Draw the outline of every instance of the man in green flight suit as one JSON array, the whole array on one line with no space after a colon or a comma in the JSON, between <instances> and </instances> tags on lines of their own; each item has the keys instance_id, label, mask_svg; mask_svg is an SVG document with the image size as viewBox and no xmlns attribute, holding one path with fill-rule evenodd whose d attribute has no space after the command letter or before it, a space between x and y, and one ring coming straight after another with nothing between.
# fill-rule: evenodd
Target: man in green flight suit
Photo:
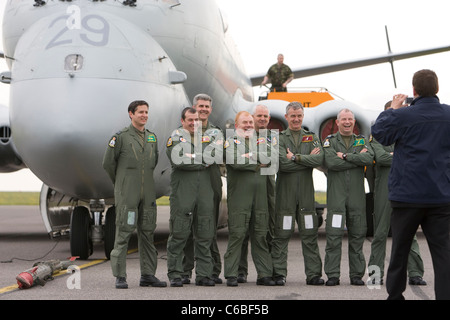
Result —
<instances>
[{"instance_id":1,"label":"man in green flight suit","mask_svg":"<svg viewBox=\"0 0 450 320\"><path fill-rule=\"evenodd\" d=\"M386 254L386 242L390 227L390 220L392 208L388 198L388 178L392 162L394 151L394 145L384 146L377 142L375 139L371 138L370 143L374 152L374 158L375 162L374 171L374 213L373 217L374 225L374 234L371 246L371 252L368 264L368 270L372 284L383 284L384 270L384 262ZM422 279L424 272L424 265L421 257L418 243L416 237L414 237L408 259L408 276L410 285L427 285L426 281ZM389 109L391 105L391 100L385 106L385 110Z\"/></svg>"},{"instance_id":2,"label":"man in green flight suit","mask_svg":"<svg viewBox=\"0 0 450 320\"><path fill-rule=\"evenodd\" d=\"M268 107L262 104L258 104L254 108L252 115L254 120L255 132L258 137L267 138L268 142L274 144L278 143L278 130L268 130L268 126L270 121L270 111ZM275 211L275 174L267 175L267 195L269 215L269 230L267 235L268 245L270 250L273 237L273 231ZM243 242L238 272L238 277L237 279L238 283L247 283L248 267L248 249L249 235L247 234L244 239Z\"/></svg>"},{"instance_id":3,"label":"man in green flight suit","mask_svg":"<svg viewBox=\"0 0 450 320\"><path fill-rule=\"evenodd\" d=\"M200 93L196 95L193 100L193 108L197 110L202 130L202 142L207 144L212 141L219 143L224 140L222 130L213 124L208 119L212 111L212 99L209 95ZM216 230L218 225L220 203L222 200L222 181L220 167L220 163L215 163L210 166L211 181L214 192L214 207ZM189 284L191 275L194 268L194 245L192 235L188 238L184 252L183 266L184 272L182 275L182 280L183 284ZM211 252L214 263L212 277L216 284L222 284L222 279L218 278L222 268L220 252L217 243L216 233L211 246Z\"/></svg>"},{"instance_id":4,"label":"man in green flight suit","mask_svg":"<svg viewBox=\"0 0 450 320\"><path fill-rule=\"evenodd\" d=\"M267 194L267 175L275 173L278 167L278 157L277 153L267 139L262 137L257 138L254 131L254 121L252 115L244 110L236 115L235 121L236 133L225 141L227 173L227 186L228 222L229 236L227 249L224 258L224 273L227 280L227 286L238 286L237 276L243 241L248 231L250 237L252 258L257 272L257 285L272 286L276 284L272 279L273 270L271 257L268 246L267 239L269 216ZM273 162L272 153L277 157Z\"/></svg>"},{"instance_id":5,"label":"man in green flight suit","mask_svg":"<svg viewBox=\"0 0 450 320\"><path fill-rule=\"evenodd\" d=\"M325 154L325 165L327 169L327 197L326 242L324 270L328 277L326 285L331 286L340 285L340 268L342 241L346 225L348 231L349 253L349 270L351 285L364 285L362 278L365 272L366 263L362 249L367 230L365 199L364 174L365 166L372 166L374 156L372 148L363 136L354 134L355 119L352 110L344 109L338 113L336 123L338 128L338 132L327 137L322 144Z\"/></svg>"},{"instance_id":6,"label":"man in green flight suit","mask_svg":"<svg viewBox=\"0 0 450 320\"><path fill-rule=\"evenodd\" d=\"M216 282L212 281L213 262L211 252L211 246L215 233L214 194L211 182L211 165L218 159L223 160L223 141L218 142L211 139L207 142L203 142L198 113L193 107L187 107L182 112L181 127L175 130L167 142L167 155L172 163L170 206L170 232L167 245L167 256L168 276L171 287L182 287L183 283L181 278L184 271L183 266L184 249L189 236L193 233L195 260L196 285L205 286L214 286Z\"/></svg>"},{"instance_id":7,"label":"man in green flight suit","mask_svg":"<svg viewBox=\"0 0 450 320\"><path fill-rule=\"evenodd\" d=\"M288 243L295 230L295 221L297 221L300 237L302 241L302 249L305 267L307 285L323 285L322 272L322 264L318 244L318 219L315 209L315 193L312 174L314 168L323 165L324 153L319 138L314 133L304 130L302 126L304 111L302 104L298 102L292 102L287 105L285 117L288 123L289 128L280 133L279 140L279 161L280 165L276 185L276 215L274 233L271 252L274 268L274 279L277 285L285 285L287 269Z\"/></svg>"},{"instance_id":8,"label":"man in green flight suit","mask_svg":"<svg viewBox=\"0 0 450 320\"><path fill-rule=\"evenodd\" d=\"M115 207L116 213L116 231L114 248L111 252L110 257L113 274L116 278L116 288L124 289L129 287L126 281L126 258L129 239L133 231L137 228L138 244L140 259L140 267L141 271L140 286L167 287L166 282L161 281L154 276L157 266L157 253L153 239L157 215L156 196L153 173L158 160L158 149L156 135L145 128L148 118L149 107L147 102L138 100L131 102L128 108L128 113L131 120L131 124L114 135L110 141L103 158L103 166L114 184Z\"/></svg>"}]
</instances>

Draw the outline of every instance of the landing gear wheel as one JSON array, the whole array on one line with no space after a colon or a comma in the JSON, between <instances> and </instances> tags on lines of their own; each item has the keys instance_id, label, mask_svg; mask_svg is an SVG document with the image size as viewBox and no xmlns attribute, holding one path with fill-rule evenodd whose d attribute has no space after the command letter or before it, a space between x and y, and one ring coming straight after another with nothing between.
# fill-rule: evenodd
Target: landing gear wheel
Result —
<instances>
[{"instance_id":1,"label":"landing gear wheel","mask_svg":"<svg viewBox=\"0 0 450 320\"><path fill-rule=\"evenodd\" d=\"M70 231L70 240L71 256L78 256L82 260L86 260L93 252L93 245L91 235L91 220L89 211L86 207L78 206L73 211L71 216Z\"/></svg>"},{"instance_id":2,"label":"landing gear wheel","mask_svg":"<svg viewBox=\"0 0 450 320\"><path fill-rule=\"evenodd\" d=\"M105 255L107 259L110 259L110 254L114 247L115 237L115 231L116 227L115 222L116 218L115 207L113 206L107 210L105 218L104 233L104 243Z\"/></svg>"}]
</instances>

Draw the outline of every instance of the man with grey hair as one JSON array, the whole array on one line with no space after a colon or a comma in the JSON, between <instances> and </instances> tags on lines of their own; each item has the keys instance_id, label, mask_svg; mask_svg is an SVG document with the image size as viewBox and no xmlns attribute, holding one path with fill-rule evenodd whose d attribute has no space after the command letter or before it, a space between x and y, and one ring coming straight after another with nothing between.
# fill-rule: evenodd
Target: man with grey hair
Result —
<instances>
[{"instance_id":1,"label":"man with grey hair","mask_svg":"<svg viewBox=\"0 0 450 320\"><path fill-rule=\"evenodd\" d=\"M202 142L210 142L214 141L218 143L223 140L223 134L220 128L212 124L209 120L212 110L212 98L208 95L204 93L199 93L193 99L193 108L197 110L199 119L202 124ZM211 183L214 193L214 203L215 225L217 230L220 204L222 197L222 182L221 178L220 165L216 163L217 164L212 164L210 169ZM189 284L194 266L194 249L193 238L191 234L186 244L184 252L183 264L184 272L182 276L182 280L184 284ZM220 253L218 248L216 235L215 234L211 247L211 254L214 261L212 279L218 284L222 284L222 279L219 278L222 266Z\"/></svg>"},{"instance_id":2,"label":"man with grey hair","mask_svg":"<svg viewBox=\"0 0 450 320\"><path fill-rule=\"evenodd\" d=\"M340 285L340 268L342 240L346 227L348 232L349 244L348 254L349 258L349 273L351 285L364 285L363 277L366 268L363 250L363 246L367 231L364 174L365 166L373 165L374 154L372 148L364 136L355 134L354 129L356 121L353 112L348 109L343 109L338 113L336 123L339 131L325 138L323 145L325 156L325 165L327 169L327 197L326 242L324 270L328 277L327 286Z\"/></svg>"},{"instance_id":3,"label":"man with grey hair","mask_svg":"<svg viewBox=\"0 0 450 320\"><path fill-rule=\"evenodd\" d=\"M279 169L276 186L276 202L274 234L271 251L274 268L274 278L276 285L284 285L286 281L287 267L288 243L295 230L295 221L297 221L300 237L302 241L302 250L305 263L306 283L310 285L323 285L325 280L321 279L322 265L318 244L318 219L315 209L315 193L312 173L314 168L323 165L324 153L319 139L317 135L302 128L304 113L302 104L298 102L292 102L287 105L285 117L289 127L280 133L279 140Z\"/></svg>"}]
</instances>

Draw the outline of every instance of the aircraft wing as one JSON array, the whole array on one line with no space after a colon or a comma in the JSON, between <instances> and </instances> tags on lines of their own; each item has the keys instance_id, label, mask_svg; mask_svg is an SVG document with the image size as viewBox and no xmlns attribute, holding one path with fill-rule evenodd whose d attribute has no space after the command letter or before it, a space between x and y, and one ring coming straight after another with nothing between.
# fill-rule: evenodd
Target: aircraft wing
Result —
<instances>
[{"instance_id":1,"label":"aircraft wing","mask_svg":"<svg viewBox=\"0 0 450 320\"><path fill-rule=\"evenodd\" d=\"M445 52L446 51L450 51L450 46L445 46L433 48L406 52L402 53L389 53L382 55L372 57L340 62L336 63L312 66L302 68L292 69L294 75L294 79L306 77L328 73L356 68L400 60L432 54ZM266 73L262 74L250 75L251 85L256 86L260 85Z\"/></svg>"}]
</instances>

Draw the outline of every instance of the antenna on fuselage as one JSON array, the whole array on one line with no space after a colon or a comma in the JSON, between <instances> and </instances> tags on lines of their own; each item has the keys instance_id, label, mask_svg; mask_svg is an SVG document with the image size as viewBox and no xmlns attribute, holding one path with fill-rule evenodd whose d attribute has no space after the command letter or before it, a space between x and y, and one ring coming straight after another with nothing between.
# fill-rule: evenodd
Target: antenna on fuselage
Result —
<instances>
[{"instance_id":1,"label":"antenna on fuselage","mask_svg":"<svg viewBox=\"0 0 450 320\"><path fill-rule=\"evenodd\" d=\"M393 78L395 88L397 88L395 74L393 62L395 61L393 59L389 59L389 63L391 64L391 67ZM385 24L385 30L387 42L388 48L388 53L391 54L392 52L391 50L389 38L387 26Z\"/></svg>"}]
</instances>

